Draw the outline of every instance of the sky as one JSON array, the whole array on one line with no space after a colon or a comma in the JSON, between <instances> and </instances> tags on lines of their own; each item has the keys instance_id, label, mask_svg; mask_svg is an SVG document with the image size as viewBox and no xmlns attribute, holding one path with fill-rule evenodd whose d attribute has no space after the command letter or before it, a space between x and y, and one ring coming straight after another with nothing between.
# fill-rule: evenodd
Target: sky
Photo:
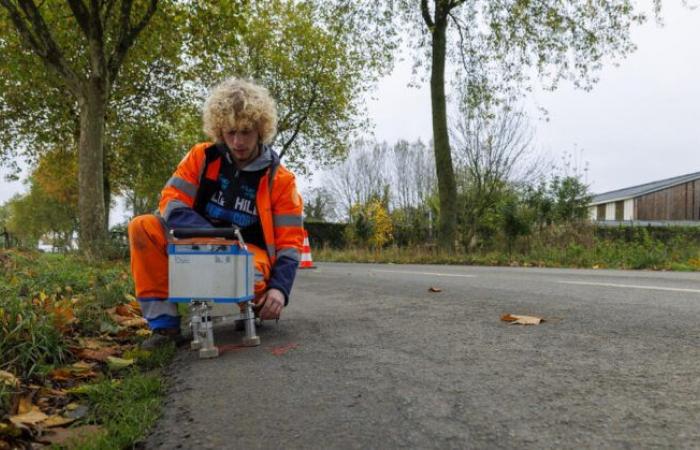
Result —
<instances>
[{"instance_id":1,"label":"sky","mask_svg":"<svg viewBox=\"0 0 700 450\"><path fill-rule=\"evenodd\" d=\"M599 74L600 80L590 92L575 89L565 82L553 93L537 89L524 100L525 107L533 112L530 122L533 127L535 148L556 160L566 152L573 153L580 162L588 164L587 180L594 194L689 173L700 171L700 10L690 10L682 6L680 0L664 2L662 28L652 20L633 30L632 37L639 49L616 66L608 64ZM400 139L429 141L432 135L429 90L426 82L419 88L410 88L412 62L410 55L405 55L404 60L397 63L392 73L380 81L376 90L367 101L368 114L374 123L374 138L391 143ZM19 182L10 183L4 180L5 169L0 168L0 204L26 188ZM319 182L318 176L299 181L302 188ZM535 111L538 105L548 111L548 121L543 120Z\"/></svg>"},{"instance_id":2,"label":"sky","mask_svg":"<svg viewBox=\"0 0 700 450\"><path fill-rule=\"evenodd\" d=\"M529 111L536 150L557 161L565 152L572 153L581 166L588 164L587 180L593 193L599 193L689 173L700 171L700 31L700 10L689 10L677 0L664 2L662 15L665 26L659 27L653 19L633 30L632 37L638 50L615 66L608 64L599 74L600 81L588 92L574 88L571 84L563 83L553 92L536 89L524 99L524 108ZM415 89L405 87L412 77L410 56L398 64L391 76L381 81L378 91L368 105L369 111L376 124L375 134L378 139L393 142L401 138L409 140L421 139L427 142L431 137L430 101L428 85ZM536 111L539 105L548 111L548 122Z\"/></svg>"}]
</instances>

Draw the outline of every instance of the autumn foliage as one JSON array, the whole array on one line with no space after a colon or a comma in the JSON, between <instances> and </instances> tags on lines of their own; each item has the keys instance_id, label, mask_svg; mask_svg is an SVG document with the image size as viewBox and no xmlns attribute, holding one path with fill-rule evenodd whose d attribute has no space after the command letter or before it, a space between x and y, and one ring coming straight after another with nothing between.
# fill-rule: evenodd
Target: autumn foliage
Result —
<instances>
[{"instance_id":1,"label":"autumn foliage","mask_svg":"<svg viewBox=\"0 0 700 450\"><path fill-rule=\"evenodd\" d=\"M126 266L123 262L106 266L89 265L78 258L64 255L47 255L6 251L0 254L0 398L0 448L22 447L31 442L63 445L67 440L105 433L93 420L86 422L90 405L85 398L93 383L111 379L119 383L120 373L150 356L137 348L138 337L149 334L137 303L129 293L132 289Z\"/></svg>"}]
</instances>

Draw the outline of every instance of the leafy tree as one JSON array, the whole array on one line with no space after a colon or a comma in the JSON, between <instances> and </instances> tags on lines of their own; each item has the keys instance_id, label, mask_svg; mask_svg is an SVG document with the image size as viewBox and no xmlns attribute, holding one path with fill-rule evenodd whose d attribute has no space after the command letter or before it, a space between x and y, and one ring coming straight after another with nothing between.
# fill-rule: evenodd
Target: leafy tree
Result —
<instances>
[{"instance_id":1,"label":"leafy tree","mask_svg":"<svg viewBox=\"0 0 700 450\"><path fill-rule=\"evenodd\" d=\"M190 145L198 139L198 132L194 120L199 126L199 118L193 114L178 113L178 108L173 108L170 117L165 111L159 112L149 120L142 123L135 122L121 123L111 145L111 154L113 158L110 164L110 177L113 181L112 190L125 196L127 205L134 216L153 212L157 207L161 190Z\"/></svg>"},{"instance_id":2,"label":"leafy tree","mask_svg":"<svg viewBox=\"0 0 700 450\"><path fill-rule=\"evenodd\" d=\"M0 17L0 118L7 126L0 127L1 159L5 165L15 165L19 154L30 164L36 162L47 147L86 148L81 135L99 143L95 152L80 157L81 177L91 177L89 200L81 193L81 211L88 210L92 215L81 220L85 225L101 215L105 230L111 194L125 194L135 213L150 210L168 172L192 143L201 139L198 109L207 87L229 75L253 78L269 87L281 107L278 144L288 164L303 169L302 160L322 163L346 152L349 135L365 126L362 98L379 75L391 69L390 31L375 34L382 19L371 14L371 1L362 5L349 2L272 0L256 2L142 2L134 4L128 0L92 3L83 7L83 1L33 3L1 0ZM96 92L105 102L103 114L85 113L84 104L94 108L101 105L84 101ZM104 133L100 139L81 130L89 124L99 123L102 116ZM94 205L101 185L105 206ZM75 94L75 78L84 89ZM17 25L26 27L27 33L17 33ZM55 48L57 52L44 53L45 47Z\"/></svg>"},{"instance_id":3,"label":"leafy tree","mask_svg":"<svg viewBox=\"0 0 700 450\"><path fill-rule=\"evenodd\" d=\"M35 246L39 240L49 241L55 248L67 249L72 247L74 235L78 227L78 184L77 177L78 169L76 153L62 148L57 148L43 155L28 179L29 189L28 194L15 196L8 204L7 231L22 242L24 246Z\"/></svg>"},{"instance_id":4,"label":"leafy tree","mask_svg":"<svg viewBox=\"0 0 700 450\"><path fill-rule=\"evenodd\" d=\"M562 79L572 80L577 87L590 88L595 81L595 75L606 55L616 58L624 57L635 48L630 39L630 26L644 21L644 16L637 12L631 0L616 0L596 3L573 0L508 0L502 1L470 0L397 0L415 46L425 50L416 57L419 64L426 54L430 62L430 79L434 148L440 200L440 243L443 248L452 248L455 240L457 217L457 190L447 122L446 63L449 57L456 65L455 81L465 106L486 114L492 105L503 99L511 100L521 94L530 82L529 75L533 67L553 90ZM653 3L659 9L659 0Z\"/></svg>"},{"instance_id":5,"label":"leafy tree","mask_svg":"<svg viewBox=\"0 0 700 450\"><path fill-rule=\"evenodd\" d=\"M133 190L130 179L119 178L124 174L131 174L139 165L126 170L124 165L136 160L146 166L164 167L151 160L159 155L176 153L174 164L185 150L184 141L189 145L199 136L199 124L193 127L185 117L197 117L193 88L185 82L187 73L182 57L185 11L181 4L165 3L160 5L149 24L138 36L138 44L131 49L112 87L105 119L103 178L106 229L112 195L126 194L130 198ZM0 128L0 141L3 145L0 155L8 166L21 157L27 164L35 164L48 150L59 146L77 153L80 131L80 112L74 97L65 94L60 81L51 71L42 70L42 64L37 56L25 50L9 19L1 14L5 11L0 8L0 35L5 36L0 42L4 58L0 62L0 99L5 108L0 108L0 118L8 125ZM53 35L70 56L71 61L81 61L82 47L73 48L74 43L81 43L78 30L67 29ZM169 124L168 139L150 140L147 150L133 141L134 130L139 127L145 130L158 130L163 128L163 123ZM139 180L158 178L153 184L163 185L164 181L159 171L141 171ZM72 26L71 21L56 21L53 27ZM178 141L177 152L173 152L173 141ZM140 158L134 158L134 153L140 153Z\"/></svg>"},{"instance_id":6,"label":"leafy tree","mask_svg":"<svg viewBox=\"0 0 700 450\"><path fill-rule=\"evenodd\" d=\"M363 247L367 246L375 249L379 249L383 247L392 240L393 225L385 201L375 196L365 204L356 204L351 207L350 212L350 223L347 229L347 241Z\"/></svg>"},{"instance_id":7,"label":"leafy tree","mask_svg":"<svg viewBox=\"0 0 700 450\"><path fill-rule=\"evenodd\" d=\"M582 221L588 217L588 205L591 199L587 186L578 177L572 176L561 177L557 176L551 182L550 188L554 202L553 207L553 215L556 220L561 223L574 223Z\"/></svg>"},{"instance_id":8,"label":"leafy tree","mask_svg":"<svg viewBox=\"0 0 700 450\"><path fill-rule=\"evenodd\" d=\"M546 181L540 180L535 184L526 186L522 194L524 203L531 212L531 219L541 232L545 226L550 226L554 219L553 214L554 201L551 196Z\"/></svg>"},{"instance_id":9,"label":"leafy tree","mask_svg":"<svg viewBox=\"0 0 700 450\"><path fill-rule=\"evenodd\" d=\"M74 136L77 136L79 159L79 191L80 235L81 245L89 256L97 257L105 237L104 171L104 130L109 100L128 53L155 13L158 2L153 0L135 5L131 0L85 3L81 0L70 0L66 2L50 1L37 4L32 0L0 0L4 13L1 18L4 30L9 30L8 22L12 24L24 48L35 55L31 62L34 67L40 65L48 69L51 75L50 89L58 89L68 96L72 104L61 109L61 114L73 109L79 118L78 125L73 127ZM5 44L10 39L2 39Z\"/></svg>"},{"instance_id":10,"label":"leafy tree","mask_svg":"<svg viewBox=\"0 0 700 450\"><path fill-rule=\"evenodd\" d=\"M9 248L13 246L12 237L8 231L7 226L10 216L10 209L8 203L0 205L0 234L2 237L2 248Z\"/></svg>"},{"instance_id":11,"label":"leafy tree","mask_svg":"<svg viewBox=\"0 0 700 450\"><path fill-rule=\"evenodd\" d=\"M23 196L17 196L10 200L7 205L10 212L7 227L7 232L27 247L34 247L41 240L49 241L55 248L65 249L70 248L74 233L77 228L76 209L54 201L53 197L47 194L38 183L30 178L30 192Z\"/></svg>"},{"instance_id":12,"label":"leafy tree","mask_svg":"<svg viewBox=\"0 0 700 450\"><path fill-rule=\"evenodd\" d=\"M36 168L32 171L32 180L51 200L76 213L78 205L78 182L77 178L78 170L78 165L77 156L73 150L59 147L44 154L39 161ZM75 218L77 221L77 214Z\"/></svg>"},{"instance_id":13,"label":"leafy tree","mask_svg":"<svg viewBox=\"0 0 700 450\"><path fill-rule=\"evenodd\" d=\"M374 15L375 8L367 2L317 1L263 0L255 2L224 1L218 2L199 2L193 5L199 20L191 25L198 28L205 22L207 31L217 30L210 34L192 30L191 52L196 59L195 70L201 86L208 86L230 74L251 78L267 87L278 102L280 120L275 143L286 164L304 172L308 167L302 163L323 164L345 155L354 133L367 127L364 103L365 95L380 75L391 69L393 43L391 30L378 28L384 23L383 16Z\"/></svg>"},{"instance_id":14,"label":"leafy tree","mask_svg":"<svg viewBox=\"0 0 700 450\"><path fill-rule=\"evenodd\" d=\"M526 235L530 232L530 223L525 205L521 204L516 196L510 195L504 202L501 209L501 227L506 240L508 254L511 255L513 247L518 237Z\"/></svg>"}]
</instances>

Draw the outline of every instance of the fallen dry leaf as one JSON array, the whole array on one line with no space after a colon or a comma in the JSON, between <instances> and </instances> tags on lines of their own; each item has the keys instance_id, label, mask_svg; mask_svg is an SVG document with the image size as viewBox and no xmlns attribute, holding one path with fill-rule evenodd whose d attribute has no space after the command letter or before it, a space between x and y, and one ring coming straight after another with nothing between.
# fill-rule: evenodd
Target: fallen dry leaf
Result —
<instances>
[{"instance_id":1,"label":"fallen dry leaf","mask_svg":"<svg viewBox=\"0 0 700 450\"><path fill-rule=\"evenodd\" d=\"M142 312L140 304L133 296L129 296L130 298L129 305L137 315L141 316Z\"/></svg>"},{"instance_id":2,"label":"fallen dry leaf","mask_svg":"<svg viewBox=\"0 0 700 450\"><path fill-rule=\"evenodd\" d=\"M442 292L442 289L437 287L433 287L431 286L428 290L429 292L433 292L437 293L438 292Z\"/></svg>"},{"instance_id":3,"label":"fallen dry leaf","mask_svg":"<svg viewBox=\"0 0 700 450\"><path fill-rule=\"evenodd\" d=\"M101 339L80 337L78 340L78 347L82 349L98 350L112 345L111 342L106 341Z\"/></svg>"},{"instance_id":4,"label":"fallen dry leaf","mask_svg":"<svg viewBox=\"0 0 700 450\"><path fill-rule=\"evenodd\" d=\"M41 397L59 397L61 398L66 396L68 394L63 390L50 388L41 386L39 389L38 395Z\"/></svg>"},{"instance_id":5,"label":"fallen dry leaf","mask_svg":"<svg viewBox=\"0 0 700 450\"><path fill-rule=\"evenodd\" d=\"M96 365L95 363L92 363L84 361L79 361L69 366L74 372L80 372L89 371L93 369Z\"/></svg>"},{"instance_id":6,"label":"fallen dry leaf","mask_svg":"<svg viewBox=\"0 0 700 450\"><path fill-rule=\"evenodd\" d=\"M149 324L148 323L146 319L141 317L137 317L123 321L120 325L121 325L128 328L141 328L145 327Z\"/></svg>"},{"instance_id":7,"label":"fallen dry leaf","mask_svg":"<svg viewBox=\"0 0 700 450\"><path fill-rule=\"evenodd\" d=\"M78 350L75 354L79 358L93 361L106 362L108 358L118 353L119 349L116 347L107 347L99 349L90 349L86 348Z\"/></svg>"},{"instance_id":8,"label":"fallen dry leaf","mask_svg":"<svg viewBox=\"0 0 700 450\"><path fill-rule=\"evenodd\" d=\"M138 329L135 334L138 336L143 337L147 337L151 335L152 335L152 331L150 329L146 328L141 328L143 329Z\"/></svg>"},{"instance_id":9,"label":"fallen dry leaf","mask_svg":"<svg viewBox=\"0 0 700 450\"><path fill-rule=\"evenodd\" d=\"M121 326L139 328L147 325L147 321L137 313L134 310L130 305L120 305L118 306L107 310L109 317L116 323Z\"/></svg>"},{"instance_id":10,"label":"fallen dry leaf","mask_svg":"<svg viewBox=\"0 0 700 450\"><path fill-rule=\"evenodd\" d=\"M32 411L33 407L32 400L30 395L28 395L20 397L18 405L17 412L18 415L22 415Z\"/></svg>"},{"instance_id":11,"label":"fallen dry leaf","mask_svg":"<svg viewBox=\"0 0 700 450\"><path fill-rule=\"evenodd\" d=\"M42 436L40 442L55 445L63 446L69 443L77 441L83 441L101 434L105 432L100 426L94 425L87 425L73 428L58 428L51 430L51 432L44 436Z\"/></svg>"},{"instance_id":12,"label":"fallen dry leaf","mask_svg":"<svg viewBox=\"0 0 700 450\"><path fill-rule=\"evenodd\" d=\"M73 378L72 374L70 370L66 368L57 368L48 373L48 378L55 381L67 381Z\"/></svg>"},{"instance_id":13,"label":"fallen dry leaf","mask_svg":"<svg viewBox=\"0 0 700 450\"><path fill-rule=\"evenodd\" d=\"M37 424L45 420L48 416L42 412L37 407L33 407L30 411L25 413L12 416L9 419L13 424L18 425L23 424L32 426Z\"/></svg>"},{"instance_id":14,"label":"fallen dry leaf","mask_svg":"<svg viewBox=\"0 0 700 450\"><path fill-rule=\"evenodd\" d=\"M126 359L109 356L107 359L108 366L110 370L120 370L125 368L134 364L134 359Z\"/></svg>"},{"instance_id":15,"label":"fallen dry leaf","mask_svg":"<svg viewBox=\"0 0 700 450\"><path fill-rule=\"evenodd\" d=\"M136 315L133 308L128 304L123 304L116 307L115 308L115 313L120 316L131 318L135 317Z\"/></svg>"},{"instance_id":16,"label":"fallen dry leaf","mask_svg":"<svg viewBox=\"0 0 700 450\"><path fill-rule=\"evenodd\" d=\"M54 315L54 326L60 331L64 333L70 330L72 324L77 321L73 310L73 306L71 302L61 301L56 301L55 303L46 305L46 310Z\"/></svg>"},{"instance_id":17,"label":"fallen dry leaf","mask_svg":"<svg viewBox=\"0 0 700 450\"><path fill-rule=\"evenodd\" d=\"M532 316L519 315L509 314L505 314L500 317L502 321L510 322L511 324L532 325L537 325L545 321L543 318Z\"/></svg>"},{"instance_id":18,"label":"fallen dry leaf","mask_svg":"<svg viewBox=\"0 0 700 450\"><path fill-rule=\"evenodd\" d=\"M40 425L47 428L51 428L58 427L70 424L76 420L75 418L70 418L64 417L60 415L52 415L45 420L40 423Z\"/></svg>"},{"instance_id":19,"label":"fallen dry leaf","mask_svg":"<svg viewBox=\"0 0 700 450\"><path fill-rule=\"evenodd\" d=\"M98 374L92 370L96 364L94 363L89 363L85 361L80 361L69 366L53 369L48 375L49 378L55 381L65 381L90 378L96 377Z\"/></svg>"},{"instance_id":20,"label":"fallen dry leaf","mask_svg":"<svg viewBox=\"0 0 700 450\"><path fill-rule=\"evenodd\" d=\"M19 381L15 376L15 375L9 372L2 370L0 370L0 383L7 385L7 386L16 387L19 385Z\"/></svg>"}]
</instances>

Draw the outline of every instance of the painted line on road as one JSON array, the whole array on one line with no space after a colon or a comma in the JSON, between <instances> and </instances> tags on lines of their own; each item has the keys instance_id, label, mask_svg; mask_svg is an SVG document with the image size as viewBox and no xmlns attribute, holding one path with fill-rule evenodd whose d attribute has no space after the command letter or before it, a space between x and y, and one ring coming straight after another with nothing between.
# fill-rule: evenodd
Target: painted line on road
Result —
<instances>
[{"instance_id":1,"label":"painted line on road","mask_svg":"<svg viewBox=\"0 0 700 450\"><path fill-rule=\"evenodd\" d=\"M442 273L424 272L404 271L384 270L374 269L373 272L393 273L415 275L426 275L442 277L463 277L467 278L476 277L476 275L466 274L448 274Z\"/></svg>"},{"instance_id":2,"label":"painted line on road","mask_svg":"<svg viewBox=\"0 0 700 450\"><path fill-rule=\"evenodd\" d=\"M638 289L653 290L668 291L681 292L700 293L700 289L675 288L654 286L644 286L621 284L591 282L564 281L557 281L558 283L567 284L582 285L597 286L608 287L625 288Z\"/></svg>"}]
</instances>

